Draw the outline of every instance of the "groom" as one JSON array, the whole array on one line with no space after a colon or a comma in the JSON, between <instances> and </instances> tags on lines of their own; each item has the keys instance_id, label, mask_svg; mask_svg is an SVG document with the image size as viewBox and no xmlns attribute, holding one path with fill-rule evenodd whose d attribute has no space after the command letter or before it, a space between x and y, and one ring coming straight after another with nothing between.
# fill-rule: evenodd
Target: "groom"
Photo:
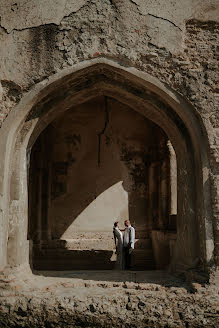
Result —
<instances>
[{"instance_id":1,"label":"groom","mask_svg":"<svg viewBox=\"0 0 219 328\"><path fill-rule=\"evenodd\" d=\"M130 269L131 267L131 254L134 248L135 236L135 230L131 225L130 221L129 220L125 220L124 223L125 227L123 239L124 255L125 265L125 269Z\"/></svg>"}]
</instances>

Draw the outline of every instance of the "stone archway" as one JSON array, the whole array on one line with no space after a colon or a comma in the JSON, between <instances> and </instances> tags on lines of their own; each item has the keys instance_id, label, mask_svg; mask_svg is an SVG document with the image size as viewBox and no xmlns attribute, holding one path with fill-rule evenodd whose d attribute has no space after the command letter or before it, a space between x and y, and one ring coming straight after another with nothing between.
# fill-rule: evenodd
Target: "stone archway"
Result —
<instances>
[{"instance_id":1,"label":"stone archway","mask_svg":"<svg viewBox=\"0 0 219 328\"><path fill-rule=\"evenodd\" d=\"M172 143L176 153L178 169L178 215L177 226L178 234L171 265L173 270L184 270L200 265L205 271L212 262L214 245L211 210L208 153L208 146L207 137L202 123L195 110L178 95L153 78L132 68L126 68L107 60L100 59L79 64L71 71L64 72L55 76L49 81L41 83L23 99L16 110L10 114L3 126L1 133L1 166L3 174L1 181L3 227L2 232L2 267L7 266L13 267L29 264L29 254L27 237L28 209L27 185L28 161L30 151L35 141L40 134L57 115L69 109L69 103L77 105L98 95L102 95L114 98L129 106L162 128Z\"/></svg>"},{"instance_id":2,"label":"stone archway","mask_svg":"<svg viewBox=\"0 0 219 328\"><path fill-rule=\"evenodd\" d=\"M29 222L28 237L33 243L32 261L33 269L45 270L106 269L116 268L116 257L112 229L114 223L117 219L122 230L124 219L130 219L132 224L135 228L135 250L132 255L132 270L138 270L165 269L170 262L171 246L176 238L176 210L175 216L171 216L170 207L170 157L167 136L159 127L131 108L115 99L105 96L98 96L71 108L60 115L45 128L32 147L29 174Z\"/></svg>"}]
</instances>

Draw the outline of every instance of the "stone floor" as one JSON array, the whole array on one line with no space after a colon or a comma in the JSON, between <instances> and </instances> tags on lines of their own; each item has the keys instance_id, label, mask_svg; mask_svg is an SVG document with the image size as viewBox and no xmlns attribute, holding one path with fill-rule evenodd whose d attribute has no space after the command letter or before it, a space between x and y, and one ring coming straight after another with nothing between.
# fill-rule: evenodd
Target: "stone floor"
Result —
<instances>
[{"instance_id":1,"label":"stone floor","mask_svg":"<svg viewBox=\"0 0 219 328\"><path fill-rule=\"evenodd\" d=\"M167 271L161 271L157 270L149 271L133 271L101 270L91 270L87 271L78 270L74 271L34 271L36 281L40 281L36 278L50 277L48 281L55 281L59 282L69 280L76 282L77 281L83 281L85 284L88 281L93 284L101 282L111 285L112 282L126 283L132 283L136 284L140 283L149 284L168 286L183 287L188 287L185 282L181 279L168 273Z\"/></svg>"},{"instance_id":2,"label":"stone floor","mask_svg":"<svg viewBox=\"0 0 219 328\"><path fill-rule=\"evenodd\" d=\"M30 327L34 328L63 327L126 327L130 328L139 327L219 327L219 301L218 276L210 285L181 279L163 271L62 271L37 271L33 274L24 270L19 270L16 275L10 274L1 278L0 283L0 327Z\"/></svg>"}]
</instances>

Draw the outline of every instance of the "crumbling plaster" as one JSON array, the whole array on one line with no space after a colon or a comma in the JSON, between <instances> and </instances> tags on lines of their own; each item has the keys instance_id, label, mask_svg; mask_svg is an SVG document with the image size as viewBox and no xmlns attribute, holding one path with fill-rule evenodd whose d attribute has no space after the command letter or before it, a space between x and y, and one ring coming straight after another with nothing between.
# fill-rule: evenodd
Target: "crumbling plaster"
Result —
<instances>
[{"instance_id":1,"label":"crumbling plaster","mask_svg":"<svg viewBox=\"0 0 219 328\"><path fill-rule=\"evenodd\" d=\"M203 116L211 141L215 146L217 137L211 126L217 128L217 114L215 106L218 102L216 90L217 75L215 70L218 64L215 57L217 33L217 1L198 1L174 2L148 1L147 5L142 1L99 1L79 1L51 2L27 1L10 2L1 0L0 13L1 20L0 39L0 67L1 93L3 100L1 105L0 122L4 120L10 110L19 100L21 95L38 82L57 72L78 62L100 56L119 60L123 65L134 66L155 76L175 89L191 101L198 110L203 112ZM16 90L19 96L11 99L8 89L8 84L12 84L11 88Z\"/></svg>"},{"instance_id":2,"label":"crumbling plaster","mask_svg":"<svg viewBox=\"0 0 219 328\"><path fill-rule=\"evenodd\" d=\"M16 1L12 0L1 0L0 4L1 4L0 12L1 20L1 27L5 29L9 34L13 30L22 30L24 29L52 23L59 25L62 19L70 14L78 11L82 6L86 4L89 0L49 0L46 1L42 0L20 0Z\"/></svg>"},{"instance_id":3,"label":"crumbling plaster","mask_svg":"<svg viewBox=\"0 0 219 328\"><path fill-rule=\"evenodd\" d=\"M217 1L209 1L205 2L198 0L194 1L188 0L182 2L162 1L132 1L128 0L116 1L81 1L34 1L10 1L0 0L1 31L0 35L1 49L0 53L1 61L1 80L13 81L24 90L49 75L66 66L91 57L101 55L111 57L124 58L134 65L139 65L143 62L148 61L150 65L157 64L168 68L166 61L172 53L179 57L175 63L183 66L183 69L191 64L189 58L182 57L186 36L186 22L191 19L199 19L207 21L217 21ZM144 69L151 69L150 67Z\"/></svg>"},{"instance_id":4,"label":"crumbling plaster","mask_svg":"<svg viewBox=\"0 0 219 328\"><path fill-rule=\"evenodd\" d=\"M40 0L20 0L16 1L8 0L1 0L0 17L1 15L1 27L3 28L9 33L14 30L22 30L24 29L52 23L58 25L60 24L63 18L75 12L79 11L82 7L91 3L96 3L99 1L85 0L50 0L46 1ZM146 16L151 16L159 20L165 20L180 30L183 30L185 21L189 19L218 20L218 16L215 11L218 7L218 2L215 0L209 0L205 2L201 0L184 0L183 2L167 0L165 2L161 0L156 1L150 0L133 0L123 1L113 0L109 2L115 7L124 12L124 18L127 10L127 6L125 6L125 2L132 2L137 6L140 14Z\"/></svg>"}]
</instances>

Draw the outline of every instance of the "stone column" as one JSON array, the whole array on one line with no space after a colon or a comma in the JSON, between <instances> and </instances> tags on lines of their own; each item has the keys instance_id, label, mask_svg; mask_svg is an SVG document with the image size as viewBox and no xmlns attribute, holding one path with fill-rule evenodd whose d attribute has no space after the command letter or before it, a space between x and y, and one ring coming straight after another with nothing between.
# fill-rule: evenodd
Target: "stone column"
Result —
<instances>
[{"instance_id":1,"label":"stone column","mask_svg":"<svg viewBox=\"0 0 219 328\"><path fill-rule=\"evenodd\" d=\"M23 134L19 135L16 141L13 154L12 164L12 168L10 184L10 192L9 215L8 240L7 247L7 259L8 267L13 268L21 267L25 267L29 269L29 242L27 239L28 213L28 208L27 179L27 159L26 144L22 144L24 135L26 131L22 131Z\"/></svg>"},{"instance_id":2,"label":"stone column","mask_svg":"<svg viewBox=\"0 0 219 328\"><path fill-rule=\"evenodd\" d=\"M37 212L36 223L33 222L33 227L36 224L36 238L33 239L40 240L42 239L42 174L43 164L43 160L41 152L42 141L40 138L39 143L39 152L35 155L40 156L37 158L37 162L39 163L37 167L37 172L36 185L32 187L37 188L31 192L36 193L37 206L36 211ZM36 218L35 217L35 215L33 218L29 218L32 219ZM31 173L34 174L34 172ZM34 205L33 203L32 206Z\"/></svg>"},{"instance_id":3,"label":"stone column","mask_svg":"<svg viewBox=\"0 0 219 328\"><path fill-rule=\"evenodd\" d=\"M155 212L154 214L154 202L156 190L155 175L155 163L153 162L151 162L149 166L148 174L149 176L148 180L149 182L149 186L148 190L149 194L148 200L149 198L149 202L148 219L149 217L148 227L151 229L153 229L153 224Z\"/></svg>"},{"instance_id":4,"label":"stone column","mask_svg":"<svg viewBox=\"0 0 219 328\"><path fill-rule=\"evenodd\" d=\"M170 215L176 215L177 213L177 164L175 151L170 141L168 139L167 145L169 150L170 162Z\"/></svg>"},{"instance_id":5,"label":"stone column","mask_svg":"<svg viewBox=\"0 0 219 328\"><path fill-rule=\"evenodd\" d=\"M199 228L197 220L197 215L195 205L195 193L196 183L194 173L194 167L192 161L190 157L191 149L182 149L180 154L178 151L178 159L177 163L178 167L177 181L178 187L178 196L177 207L178 211L177 218L177 237L174 249L174 252L171 263L171 268L175 271L182 271L186 270L190 268L195 268L200 262L200 241Z\"/></svg>"},{"instance_id":6,"label":"stone column","mask_svg":"<svg viewBox=\"0 0 219 328\"><path fill-rule=\"evenodd\" d=\"M169 192L168 188L169 184L168 182L169 178L168 169L169 165L168 164L168 159L165 155L165 157L162 161L161 166L160 183L159 194L160 204L159 208L160 218L160 229L167 229L169 221Z\"/></svg>"},{"instance_id":7,"label":"stone column","mask_svg":"<svg viewBox=\"0 0 219 328\"><path fill-rule=\"evenodd\" d=\"M161 198L161 175L162 171L161 170L161 166L160 159L157 159L155 165L155 189L155 196L154 200L153 209L154 213L156 213L155 217L154 228L155 229L162 229L163 227L163 223L161 209L161 203L162 205Z\"/></svg>"},{"instance_id":8,"label":"stone column","mask_svg":"<svg viewBox=\"0 0 219 328\"><path fill-rule=\"evenodd\" d=\"M50 129L46 129L41 136L41 164L42 162L41 171L41 204L40 208L41 212L40 216L41 226L41 239L44 240L48 240L49 238L49 231L48 212L48 208L50 195L49 194L50 189L49 186L50 180L49 176L50 172L50 165L49 161L50 155L49 131L49 130Z\"/></svg>"},{"instance_id":9,"label":"stone column","mask_svg":"<svg viewBox=\"0 0 219 328\"><path fill-rule=\"evenodd\" d=\"M47 201L47 239L50 240L51 240L51 222L50 212L51 200L51 194L52 176L52 164L51 160L49 160L48 165L48 179L47 188L48 192Z\"/></svg>"}]
</instances>

